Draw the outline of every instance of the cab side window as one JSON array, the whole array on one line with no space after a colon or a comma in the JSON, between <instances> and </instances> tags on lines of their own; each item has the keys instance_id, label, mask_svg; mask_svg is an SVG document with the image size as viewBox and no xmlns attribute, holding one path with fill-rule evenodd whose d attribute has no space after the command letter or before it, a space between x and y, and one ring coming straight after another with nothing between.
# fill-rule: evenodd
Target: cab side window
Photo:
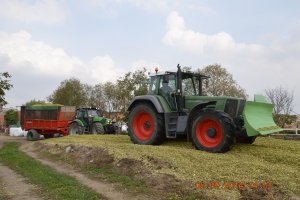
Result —
<instances>
[{"instance_id":1,"label":"cab side window","mask_svg":"<svg viewBox=\"0 0 300 200\"><path fill-rule=\"evenodd\" d=\"M159 94L163 96L165 98L169 105L171 109L172 110L176 110L176 107L175 98L173 94L176 92L176 82L175 75L171 74L167 74L160 78L159 90Z\"/></svg>"}]
</instances>

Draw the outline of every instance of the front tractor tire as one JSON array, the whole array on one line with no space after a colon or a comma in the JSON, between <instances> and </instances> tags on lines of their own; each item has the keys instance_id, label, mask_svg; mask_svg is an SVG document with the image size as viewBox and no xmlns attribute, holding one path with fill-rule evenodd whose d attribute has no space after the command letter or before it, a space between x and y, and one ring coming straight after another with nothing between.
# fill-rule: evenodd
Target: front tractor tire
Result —
<instances>
[{"instance_id":1,"label":"front tractor tire","mask_svg":"<svg viewBox=\"0 0 300 200\"><path fill-rule=\"evenodd\" d=\"M200 112L193 118L192 123L191 136L193 144L198 150L204 150L204 151L217 153L218 152L224 152L228 151L233 143L234 137L235 137L234 130L233 120L227 113L210 109L208 109Z\"/></svg>"},{"instance_id":2,"label":"front tractor tire","mask_svg":"<svg viewBox=\"0 0 300 200\"><path fill-rule=\"evenodd\" d=\"M147 104L138 104L130 111L129 115L128 132L131 139L133 143L137 144L152 145L158 145L162 143L165 139L164 127L164 123L163 116L156 111L151 105Z\"/></svg>"},{"instance_id":3,"label":"front tractor tire","mask_svg":"<svg viewBox=\"0 0 300 200\"><path fill-rule=\"evenodd\" d=\"M104 134L104 128L101 122L96 122L94 123L93 123L91 131L92 129L92 134Z\"/></svg>"},{"instance_id":4,"label":"front tractor tire","mask_svg":"<svg viewBox=\"0 0 300 200\"><path fill-rule=\"evenodd\" d=\"M84 127L75 122L71 123L73 124L70 124L68 131L69 135L72 135L83 134L84 130Z\"/></svg>"}]
</instances>

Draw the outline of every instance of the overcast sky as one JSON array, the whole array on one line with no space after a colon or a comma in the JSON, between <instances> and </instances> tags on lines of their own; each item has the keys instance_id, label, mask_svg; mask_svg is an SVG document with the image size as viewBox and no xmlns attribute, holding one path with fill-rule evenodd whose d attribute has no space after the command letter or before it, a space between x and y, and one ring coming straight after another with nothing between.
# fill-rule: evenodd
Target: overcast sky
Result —
<instances>
[{"instance_id":1,"label":"overcast sky","mask_svg":"<svg viewBox=\"0 0 300 200\"><path fill-rule=\"evenodd\" d=\"M112 81L126 72L145 67L149 70L153 70L157 65L162 70L175 70L178 63L184 66L190 66L194 69L216 63L220 64L228 70L236 81L246 90L250 97L257 93L264 94L265 89L281 86L293 92L295 97L295 111L300 114L300 11L300 1L296 0L283 1L279 0L205 0L56 0L0 0L0 71L7 71L13 76L12 81L14 88L7 92L6 99L9 103L6 107L14 107L33 99L43 100L52 93L64 79L72 77L78 78L85 83L95 84L101 82Z\"/></svg>"}]
</instances>

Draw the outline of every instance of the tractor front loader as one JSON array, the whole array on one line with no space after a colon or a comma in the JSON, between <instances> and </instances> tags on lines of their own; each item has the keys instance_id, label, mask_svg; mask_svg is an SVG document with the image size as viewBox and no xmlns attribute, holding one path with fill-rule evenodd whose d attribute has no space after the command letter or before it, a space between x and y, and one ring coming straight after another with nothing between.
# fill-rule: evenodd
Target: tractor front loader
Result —
<instances>
[{"instance_id":1,"label":"tractor front loader","mask_svg":"<svg viewBox=\"0 0 300 200\"><path fill-rule=\"evenodd\" d=\"M191 140L196 149L212 152L227 152L235 141L243 143L253 143L257 136L277 132L282 130L274 123L272 116L273 105L268 103L263 95L255 95L254 101L247 101L241 98L218 96L203 96L202 91L203 84L209 77L198 73L186 72L182 72L179 64L177 72L167 72L163 74L156 73L156 75L150 77L150 81L148 95L134 97L128 109L129 115L129 120L128 127L129 135L133 143L151 145L159 145L167 138L176 138L180 136L185 136Z\"/></svg>"}]
</instances>

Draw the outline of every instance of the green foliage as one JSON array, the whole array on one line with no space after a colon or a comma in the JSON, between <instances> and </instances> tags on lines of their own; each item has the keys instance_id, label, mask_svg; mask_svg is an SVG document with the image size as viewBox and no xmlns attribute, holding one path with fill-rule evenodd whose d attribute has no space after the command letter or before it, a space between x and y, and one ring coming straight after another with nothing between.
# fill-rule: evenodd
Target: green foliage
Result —
<instances>
[{"instance_id":1,"label":"green foliage","mask_svg":"<svg viewBox=\"0 0 300 200\"><path fill-rule=\"evenodd\" d=\"M8 109L10 110L6 111L4 116L5 122L7 126L12 125L16 125L18 122L18 112L12 109Z\"/></svg>"},{"instance_id":2,"label":"green foliage","mask_svg":"<svg viewBox=\"0 0 300 200\"><path fill-rule=\"evenodd\" d=\"M110 112L117 111L119 110L120 104L119 106L118 96L119 88L118 90L117 85L111 82L107 82L103 85L104 97L105 101L106 111Z\"/></svg>"},{"instance_id":3,"label":"green foliage","mask_svg":"<svg viewBox=\"0 0 300 200\"><path fill-rule=\"evenodd\" d=\"M91 107L96 107L101 109L102 111L106 111L106 103L108 99L106 97L104 91L104 85L102 84L97 84L93 87L87 88L89 91L88 96L89 96L87 105Z\"/></svg>"},{"instance_id":4,"label":"green foliage","mask_svg":"<svg viewBox=\"0 0 300 200\"><path fill-rule=\"evenodd\" d=\"M147 94L147 82L146 69L144 68L141 70L136 70L134 73L130 72L126 73L123 77L119 78L116 85L118 92L116 92L118 104L120 107L119 106L119 111L124 112L126 111L130 103L134 96L138 96Z\"/></svg>"},{"instance_id":5,"label":"green foliage","mask_svg":"<svg viewBox=\"0 0 300 200\"><path fill-rule=\"evenodd\" d=\"M220 65L219 64L215 64L213 65L209 65L204 68L201 71L199 68L198 72L199 72L210 77L208 87L204 87L204 91L203 89L204 94L208 95L209 96L230 96L235 97L246 98L247 96L245 89L244 89L239 85L236 82L228 71Z\"/></svg>"},{"instance_id":6,"label":"green foliage","mask_svg":"<svg viewBox=\"0 0 300 200\"><path fill-rule=\"evenodd\" d=\"M126 112L128 106L134 96L142 95L147 94L147 82L146 69L144 69L126 73L126 74L118 79L116 83L109 82L103 83L105 84L100 83L93 86L86 84L81 83L79 79L73 78L68 79L61 82L59 87L46 99L52 103L78 107L81 106L97 107L106 112Z\"/></svg>"},{"instance_id":7,"label":"green foliage","mask_svg":"<svg viewBox=\"0 0 300 200\"><path fill-rule=\"evenodd\" d=\"M36 185L41 188L42 194L49 197L52 199L62 199L66 200L81 199L104 199L91 189L79 183L76 179L64 174L60 173L49 167L43 165L39 162L28 156L24 153L18 150L18 143L6 143L0 151L0 162L5 164L13 170L27 178L31 183Z\"/></svg>"},{"instance_id":8,"label":"green foliage","mask_svg":"<svg viewBox=\"0 0 300 200\"><path fill-rule=\"evenodd\" d=\"M27 102L24 104L23 105L27 106L31 106L37 104L45 104L47 103L43 100L38 100L32 99L34 100L31 100Z\"/></svg>"},{"instance_id":9,"label":"green foliage","mask_svg":"<svg viewBox=\"0 0 300 200\"><path fill-rule=\"evenodd\" d=\"M88 89L87 91L88 86L84 84L81 83L79 79L74 78L70 78L61 82L60 85L48 98L49 101L55 104L60 104L68 106L78 106L76 107L82 106L86 106L86 105L88 101Z\"/></svg>"},{"instance_id":10,"label":"green foliage","mask_svg":"<svg viewBox=\"0 0 300 200\"><path fill-rule=\"evenodd\" d=\"M13 86L10 82L11 75L7 72L1 72L0 75L0 105L6 105L7 103L4 97L5 95L5 91L6 91L10 90Z\"/></svg>"}]
</instances>

